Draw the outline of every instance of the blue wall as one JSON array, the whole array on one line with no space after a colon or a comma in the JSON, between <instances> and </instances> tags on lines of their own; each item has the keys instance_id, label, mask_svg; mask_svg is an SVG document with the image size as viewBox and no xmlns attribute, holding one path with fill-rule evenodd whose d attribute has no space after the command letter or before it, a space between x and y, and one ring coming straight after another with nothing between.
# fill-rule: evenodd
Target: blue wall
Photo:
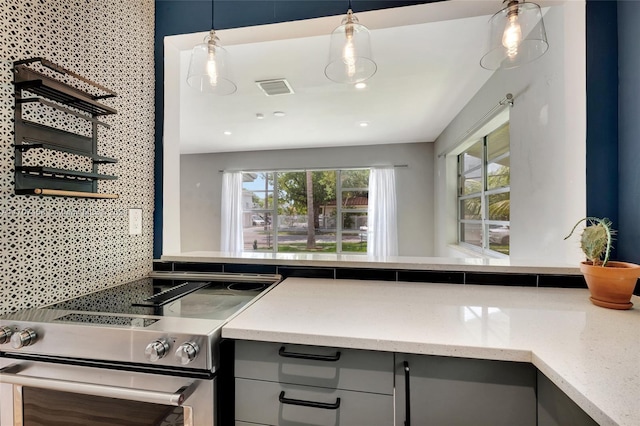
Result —
<instances>
[{"instance_id":1,"label":"blue wall","mask_svg":"<svg viewBox=\"0 0 640 426\"><path fill-rule=\"evenodd\" d=\"M638 211L640 207L640 52L640 2L634 1L619 1L617 9L619 54L618 62L619 90L619 140L618 144L619 156L619 186L618 190L619 206L619 234L617 238L618 257L624 260L640 264L640 215Z\"/></svg>"},{"instance_id":2,"label":"blue wall","mask_svg":"<svg viewBox=\"0 0 640 426\"><path fill-rule=\"evenodd\" d=\"M586 4L586 69L587 97L587 133L586 150L587 212L588 216L606 217L612 220L615 229L619 229L618 176L618 86L617 70L618 66L617 31L617 1L594 1L588 0ZM622 252L613 250L612 258L622 255Z\"/></svg>"},{"instance_id":3,"label":"blue wall","mask_svg":"<svg viewBox=\"0 0 640 426\"><path fill-rule=\"evenodd\" d=\"M587 0L587 212L589 216L609 217L618 231L614 258L640 264L640 223L637 211L640 203L640 107L640 51L640 2L633 0Z\"/></svg>"}]
</instances>

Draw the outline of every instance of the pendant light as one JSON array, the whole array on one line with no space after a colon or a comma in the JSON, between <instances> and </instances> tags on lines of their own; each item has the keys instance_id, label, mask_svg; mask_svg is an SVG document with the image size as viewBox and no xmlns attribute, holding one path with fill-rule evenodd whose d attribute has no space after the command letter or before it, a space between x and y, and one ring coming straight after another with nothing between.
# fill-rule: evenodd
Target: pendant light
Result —
<instances>
[{"instance_id":1,"label":"pendant light","mask_svg":"<svg viewBox=\"0 0 640 426\"><path fill-rule=\"evenodd\" d=\"M187 82L189 86L204 93L210 93L218 95L228 95L234 93L238 87L230 80L227 59L227 51L219 45L219 38L217 37L214 28L214 1L212 1L212 9L211 16L212 26L208 36L205 37L203 43L197 45L193 48L188 71Z\"/></svg>"},{"instance_id":2,"label":"pendant light","mask_svg":"<svg viewBox=\"0 0 640 426\"><path fill-rule=\"evenodd\" d=\"M329 61L325 69L325 74L327 78L335 82L342 83L353 84L365 81L374 75L377 70L377 65L372 59L369 30L363 25L359 23L357 18L353 14L351 6L351 0L349 0L349 4L347 14L340 25L332 32L330 44Z\"/></svg>"},{"instance_id":3,"label":"pendant light","mask_svg":"<svg viewBox=\"0 0 640 426\"><path fill-rule=\"evenodd\" d=\"M483 68L491 70L514 68L532 61L543 55L548 50L548 45L544 23L540 7L534 3L516 0L503 0L506 6L490 18L490 26L489 47L487 52L481 59L480 64Z\"/></svg>"}]
</instances>

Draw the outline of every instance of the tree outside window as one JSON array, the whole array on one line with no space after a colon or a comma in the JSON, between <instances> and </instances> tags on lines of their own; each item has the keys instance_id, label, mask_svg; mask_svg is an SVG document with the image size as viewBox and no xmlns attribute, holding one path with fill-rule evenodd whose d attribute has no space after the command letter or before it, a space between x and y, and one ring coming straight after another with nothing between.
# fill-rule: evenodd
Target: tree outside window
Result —
<instances>
[{"instance_id":1,"label":"tree outside window","mask_svg":"<svg viewBox=\"0 0 640 426\"><path fill-rule=\"evenodd\" d=\"M458 156L458 201L459 243L481 251L495 252L508 255L510 250L510 172L509 123L505 124L482 138L472 143L470 147Z\"/></svg>"},{"instance_id":2,"label":"tree outside window","mask_svg":"<svg viewBox=\"0 0 640 426\"><path fill-rule=\"evenodd\" d=\"M258 217L258 221L244 219L244 251L293 252L309 252L366 253L366 236L369 169L356 170L322 170L245 173L243 188L246 194L251 197L253 207L245 211L245 217Z\"/></svg>"}]
</instances>

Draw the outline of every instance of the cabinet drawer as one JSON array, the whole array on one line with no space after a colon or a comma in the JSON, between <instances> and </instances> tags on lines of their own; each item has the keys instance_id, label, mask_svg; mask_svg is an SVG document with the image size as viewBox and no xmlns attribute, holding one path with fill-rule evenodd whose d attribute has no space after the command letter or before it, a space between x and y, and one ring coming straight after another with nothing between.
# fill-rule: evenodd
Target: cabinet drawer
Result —
<instances>
[{"instance_id":1,"label":"cabinet drawer","mask_svg":"<svg viewBox=\"0 0 640 426\"><path fill-rule=\"evenodd\" d=\"M298 345L280 344L267 342L237 341L235 352L235 377L304 385L387 394L393 395L393 353Z\"/></svg>"},{"instance_id":2,"label":"cabinet drawer","mask_svg":"<svg viewBox=\"0 0 640 426\"><path fill-rule=\"evenodd\" d=\"M235 386L236 397L235 416L237 422L245 422L269 425L288 425L301 424L319 426L388 426L393 424L393 396L370 393L321 388L245 379L236 379ZM302 405L303 404L313 405L315 403L321 407Z\"/></svg>"}]
</instances>

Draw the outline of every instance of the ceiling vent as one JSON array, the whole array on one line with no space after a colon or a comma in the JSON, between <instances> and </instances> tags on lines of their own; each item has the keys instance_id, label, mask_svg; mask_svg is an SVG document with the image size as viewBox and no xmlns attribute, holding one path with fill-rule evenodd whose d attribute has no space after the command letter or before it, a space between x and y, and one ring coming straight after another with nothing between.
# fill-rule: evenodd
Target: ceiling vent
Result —
<instances>
[{"instance_id":1,"label":"ceiling vent","mask_svg":"<svg viewBox=\"0 0 640 426\"><path fill-rule=\"evenodd\" d=\"M256 81L256 83L264 93L268 96L295 94L289 83L284 79L276 79L268 80Z\"/></svg>"}]
</instances>

